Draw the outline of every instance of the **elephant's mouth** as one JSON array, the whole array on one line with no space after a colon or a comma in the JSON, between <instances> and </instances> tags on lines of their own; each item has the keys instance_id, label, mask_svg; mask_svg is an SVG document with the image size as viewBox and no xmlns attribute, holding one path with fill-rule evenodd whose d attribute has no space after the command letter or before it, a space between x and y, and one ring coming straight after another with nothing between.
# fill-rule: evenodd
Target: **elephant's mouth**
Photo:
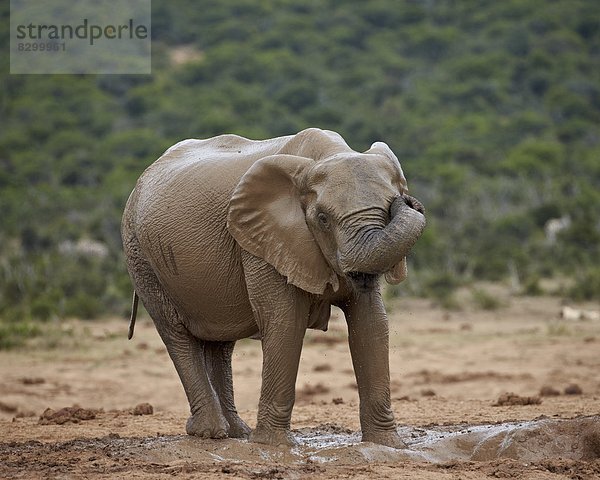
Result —
<instances>
[{"instance_id":1,"label":"elephant's mouth","mask_svg":"<svg viewBox=\"0 0 600 480\"><path fill-rule=\"evenodd\" d=\"M348 272L347 275L355 289L360 292L368 292L374 289L378 285L378 281L379 275L360 272Z\"/></svg>"}]
</instances>

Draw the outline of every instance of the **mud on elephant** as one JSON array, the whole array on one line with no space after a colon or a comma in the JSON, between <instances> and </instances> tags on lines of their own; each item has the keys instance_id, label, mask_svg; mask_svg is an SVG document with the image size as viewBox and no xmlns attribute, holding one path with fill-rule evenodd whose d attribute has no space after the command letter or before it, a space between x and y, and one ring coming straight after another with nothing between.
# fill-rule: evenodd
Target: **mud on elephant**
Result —
<instances>
[{"instance_id":1,"label":"mud on elephant","mask_svg":"<svg viewBox=\"0 0 600 480\"><path fill-rule=\"evenodd\" d=\"M388 325L379 287L379 277L384 275L388 282L397 283L406 277L406 256L426 226L421 203L407 194L407 183L398 160L386 144L378 142L363 154L352 150L338 133L311 128L296 134L257 142L230 134L203 140L185 140L171 147L141 175L127 203L122 221L122 236L128 270L137 294L150 314L182 381L192 411L186 427L188 434L213 438L249 436L251 441L272 444L292 444L294 440L289 430L301 347L306 328L327 328L331 304L342 308L347 321L351 354L360 395L360 417L363 440L398 447L403 445L396 431L390 399L388 347ZM236 413L232 383L231 360L235 340L253 336L261 338L263 355L262 383L256 430L251 431Z\"/></svg>"}]
</instances>

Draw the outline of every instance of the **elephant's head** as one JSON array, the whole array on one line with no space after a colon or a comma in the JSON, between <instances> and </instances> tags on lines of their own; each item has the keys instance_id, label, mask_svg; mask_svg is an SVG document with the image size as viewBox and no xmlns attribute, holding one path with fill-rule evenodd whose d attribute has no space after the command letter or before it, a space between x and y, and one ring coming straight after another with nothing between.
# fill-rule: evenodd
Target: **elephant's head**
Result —
<instances>
[{"instance_id":1,"label":"elephant's head","mask_svg":"<svg viewBox=\"0 0 600 480\"><path fill-rule=\"evenodd\" d=\"M294 285L312 293L322 294L330 283L334 291L338 289L338 276L347 277L358 290L369 290L375 286L379 275L384 274L389 283L399 283L406 275L406 256L420 235L425 225L422 205L407 194L407 184L398 160L386 144L377 141L367 152L358 153L350 149L340 136L334 133L311 129L296 136L280 153L258 160L242 177L231 198L228 217L228 228L241 247L271 264Z\"/></svg>"}]
</instances>

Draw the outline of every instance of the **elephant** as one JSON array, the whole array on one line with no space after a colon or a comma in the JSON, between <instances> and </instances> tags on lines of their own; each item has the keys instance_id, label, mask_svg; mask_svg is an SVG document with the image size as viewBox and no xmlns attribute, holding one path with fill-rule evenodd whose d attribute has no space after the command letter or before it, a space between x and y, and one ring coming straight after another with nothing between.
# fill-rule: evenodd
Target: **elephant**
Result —
<instances>
[{"instance_id":1,"label":"elephant","mask_svg":"<svg viewBox=\"0 0 600 480\"><path fill-rule=\"evenodd\" d=\"M379 284L381 275L390 283L399 283L406 275L406 257L426 225L422 203L408 195L407 182L398 159L384 142L376 142L363 154L351 149L339 133L311 127L296 134L264 140L252 140L230 134L204 139L188 139L175 144L141 174L126 204L121 225L127 268L135 289L130 331L132 336L138 297L151 317L182 382L190 407L186 433L205 438L247 438L253 442L274 445L295 445L290 423L295 397L295 387L303 339L308 328L327 330L332 304L341 308L346 319L351 356L359 392L362 440L399 448L404 445L397 431L390 396L388 324ZM252 429L239 417L234 402L231 361L235 341L249 337L260 339L262 347L262 380L256 427Z\"/></svg>"}]
</instances>

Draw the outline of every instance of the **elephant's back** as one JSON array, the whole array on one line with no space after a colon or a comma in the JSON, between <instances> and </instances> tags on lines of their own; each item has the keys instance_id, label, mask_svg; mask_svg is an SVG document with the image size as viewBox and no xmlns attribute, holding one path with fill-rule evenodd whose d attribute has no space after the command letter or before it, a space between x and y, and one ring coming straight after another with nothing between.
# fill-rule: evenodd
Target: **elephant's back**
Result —
<instances>
[{"instance_id":1,"label":"elephant's back","mask_svg":"<svg viewBox=\"0 0 600 480\"><path fill-rule=\"evenodd\" d=\"M250 166L259 159L277 152L293 137L280 137L273 139L258 141L250 140L240 136L228 134L203 140L193 139L184 140L167 149L163 155L145 170L138 182L138 187L151 194L147 200L158 197L167 192L191 185L210 190L223 189L230 193ZM147 201L142 195L141 202Z\"/></svg>"},{"instance_id":2,"label":"elephant's back","mask_svg":"<svg viewBox=\"0 0 600 480\"><path fill-rule=\"evenodd\" d=\"M231 334L243 337L243 329L253 327L252 315L246 292L239 247L227 230L226 222L229 200L235 187L243 175L254 162L277 151L286 138L258 142L227 134L207 140L185 140L168 149L140 178L135 188L134 228L141 247L161 282L176 304L193 323L191 330L200 329L194 334L207 339L219 339L225 321L231 322L232 315L239 319L238 331Z\"/></svg>"},{"instance_id":3,"label":"elephant's back","mask_svg":"<svg viewBox=\"0 0 600 480\"><path fill-rule=\"evenodd\" d=\"M226 228L227 208L233 191L244 174L256 161L278 151L289 137L284 137L261 141L254 141L235 135L223 135L204 140L188 139L173 145L156 161L146 169L137 182L135 190L136 202L134 220L140 238L149 233L169 237L185 232L187 238L197 241L209 230Z\"/></svg>"}]
</instances>

